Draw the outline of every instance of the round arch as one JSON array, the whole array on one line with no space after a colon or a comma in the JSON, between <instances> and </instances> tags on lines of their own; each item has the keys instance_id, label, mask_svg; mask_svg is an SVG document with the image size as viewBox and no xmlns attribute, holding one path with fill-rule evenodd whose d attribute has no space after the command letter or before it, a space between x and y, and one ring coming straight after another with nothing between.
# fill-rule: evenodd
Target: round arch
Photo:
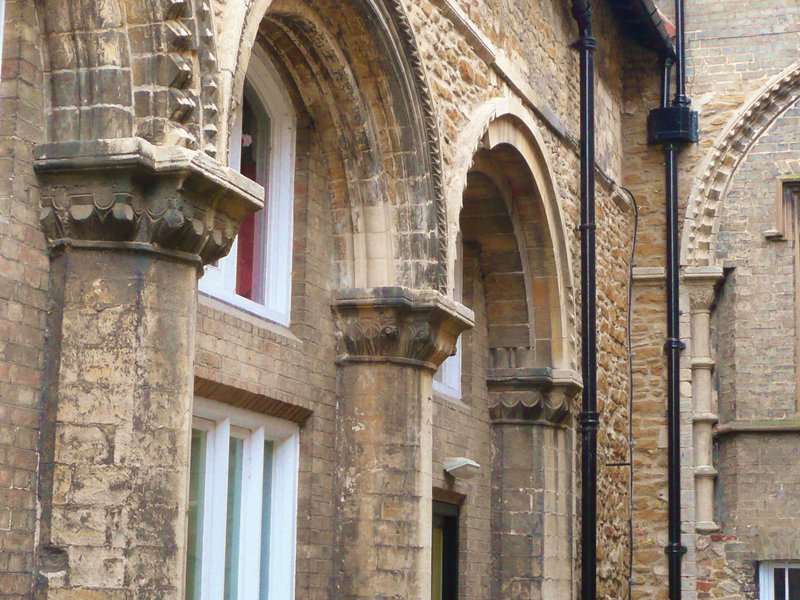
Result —
<instances>
[{"instance_id":1,"label":"round arch","mask_svg":"<svg viewBox=\"0 0 800 600\"><path fill-rule=\"evenodd\" d=\"M686 266L710 266L715 264L716 239L720 224L720 209L725 200L731 182L738 168L756 142L775 120L796 103L800 93L800 60L765 84L732 118L717 139L700 164L690 195L684 222L681 246L681 265Z\"/></svg>"},{"instance_id":2,"label":"round arch","mask_svg":"<svg viewBox=\"0 0 800 600\"><path fill-rule=\"evenodd\" d=\"M503 151L508 156L507 160L516 160L516 168L523 168L532 185L532 195L522 200L528 208L517 206L511 214L517 222L515 234L528 250L528 263L525 267L526 292L531 303L534 292L531 288L532 274L531 267L537 260L535 256L545 250L555 269L555 289L550 290L551 335L554 340L561 340L560 350L554 345L553 364L554 368L575 368L577 364L576 344L574 286L565 224L551 164L542 136L533 117L519 101L512 99L495 99L484 104L475 111L469 124L463 131L456 144L458 150L446 188L450 244L448 268L452 271L455 253L454 243L469 173L476 168L475 157L484 151ZM524 209L534 220L537 213L542 217L541 228L545 230L548 248L535 248L534 235L525 235L525 224L520 222L517 213Z\"/></svg>"},{"instance_id":3,"label":"round arch","mask_svg":"<svg viewBox=\"0 0 800 600\"><path fill-rule=\"evenodd\" d=\"M230 102L223 108L225 127L229 130L237 99L241 96L246 68L254 46L264 44L283 61L284 72L299 91L306 109L322 133L332 183L337 257L337 286L342 287L371 287L391 285L444 290L446 286L446 214L444 206L438 133L425 75L417 53L414 39L400 3L371 0L304 2L277 0L259 0L244 14L225 19L226 25L242 33L230 84Z\"/></svg>"}]
</instances>

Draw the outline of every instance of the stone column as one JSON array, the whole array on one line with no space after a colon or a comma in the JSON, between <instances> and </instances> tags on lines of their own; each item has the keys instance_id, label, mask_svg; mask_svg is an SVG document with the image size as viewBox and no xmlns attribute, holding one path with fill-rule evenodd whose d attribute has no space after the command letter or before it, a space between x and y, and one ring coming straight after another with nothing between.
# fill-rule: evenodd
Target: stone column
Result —
<instances>
[{"instance_id":1,"label":"stone column","mask_svg":"<svg viewBox=\"0 0 800 600\"><path fill-rule=\"evenodd\" d=\"M715 363L711 357L710 336L710 311L715 298L715 287L723 276L721 267L690 267L685 270L684 279L690 297L691 323L693 422L693 439L695 462L694 467L696 507L696 530L701 533L710 533L718 530L719 526L714 521L714 482L718 473L713 466L712 429L718 418L714 404L713 368Z\"/></svg>"},{"instance_id":2,"label":"stone column","mask_svg":"<svg viewBox=\"0 0 800 600\"><path fill-rule=\"evenodd\" d=\"M41 538L37 568L37 598L155 598L178 600L183 598L189 446L193 392L194 337L197 275L202 265L226 255L242 217L259 207L262 188L208 158L179 148L157 148L137 138L104 142L45 145L37 149L36 168L42 184L42 222L51 250L51 311L44 408L40 494L42 502Z\"/></svg>"},{"instance_id":3,"label":"stone column","mask_svg":"<svg viewBox=\"0 0 800 600\"><path fill-rule=\"evenodd\" d=\"M574 398L581 388L580 375L574 371L507 365L506 352L493 351L487 378L490 416L492 420L492 487L491 530L492 565L491 597L507 600L530 600L534 598L569 598L573 589L573 439L567 426ZM533 356L517 350L513 355Z\"/></svg>"},{"instance_id":4,"label":"stone column","mask_svg":"<svg viewBox=\"0 0 800 600\"><path fill-rule=\"evenodd\" d=\"M455 351L457 336L474 323L470 310L434 292L391 287L366 290L347 290L337 293L333 307L337 320L340 347L336 441L337 538L334 553L334 597L344 599L366 599L401 598L411 600L429 600L431 591L432 481L432 379L436 367Z\"/></svg>"}]
</instances>

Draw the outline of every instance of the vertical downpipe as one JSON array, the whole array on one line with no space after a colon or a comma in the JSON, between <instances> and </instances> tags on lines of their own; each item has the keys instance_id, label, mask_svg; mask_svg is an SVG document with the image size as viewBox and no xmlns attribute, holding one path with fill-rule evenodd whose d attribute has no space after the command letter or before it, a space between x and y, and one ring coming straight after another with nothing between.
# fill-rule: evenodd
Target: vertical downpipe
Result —
<instances>
[{"instance_id":1,"label":"vertical downpipe","mask_svg":"<svg viewBox=\"0 0 800 600\"><path fill-rule=\"evenodd\" d=\"M681 147L673 141L664 145L666 177L666 237L667 259L666 269L667 297L667 333L666 348L667 352L668 472L668 536L669 542L665 549L668 557L669 589L669 600L681 600L681 559L686 550L681 541L680 480L680 410L679 369L680 353L683 345L679 336L679 310L678 217L678 155Z\"/></svg>"},{"instance_id":2,"label":"vertical downpipe","mask_svg":"<svg viewBox=\"0 0 800 600\"><path fill-rule=\"evenodd\" d=\"M686 550L681 541L681 520L680 407L679 369L680 355L683 345L680 339L679 324L679 267L678 214L679 206L678 173L678 161L682 145L674 141L664 145L665 158L667 207L666 222L666 243L667 261L666 268L667 290L668 402L668 516L669 542L665 550L668 557L669 589L670 600L681 600L681 562ZM687 109L689 104L685 88L685 61L683 0L675 0L676 30L676 87L673 106Z\"/></svg>"},{"instance_id":3,"label":"vertical downpipe","mask_svg":"<svg viewBox=\"0 0 800 600\"><path fill-rule=\"evenodd\" d=\"M670 70L672 66L672 53L665 56L663 64L661 106L651 111L648 117L648 143L662 145L665 157L666 201L666 259L667 333L665 347L667 358L668 516L668 543L665 548L668 564L669 600L681 600L681 561L686 549L681 542L680 392L679 381L680 353L684 346L680 339L679 322L679 269L678 212L679 208L678 167L679 154L686 144L698 142L697 113L691 110L685 87L685 61L683 0L675 0L676 30L674 55L676 71L676 88L674 98L669 106Z\"/></svg>"},{"instance_id":4,"label":"vertical downpipe","mask_svg":"<svg viewBox=\"0 0 800 600\"><path fill-rule=\"evenodd\" d=\"M572 14L579 27L580 38L574 45L580 52L580 126L581 226L581 296L582 376L583 380L582 409L579 420L582 443L581 448L581 600L596 600L596 588L597 466L597 434L599 419L597 408L596 313L595 206L594 96L594 53L596 42L592 30L590 3L586 0L572 0Z\"/></svg>"}]
</instances>

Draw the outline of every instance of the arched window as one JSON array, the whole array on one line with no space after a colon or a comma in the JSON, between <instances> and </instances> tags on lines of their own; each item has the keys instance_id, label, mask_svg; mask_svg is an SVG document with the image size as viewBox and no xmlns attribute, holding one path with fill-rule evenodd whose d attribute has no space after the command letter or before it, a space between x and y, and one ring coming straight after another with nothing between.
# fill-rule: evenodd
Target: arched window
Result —
<instances>
[{"instance_id":1,"label":"arched window","mask_svg":"<svg viewBox=\"0 0 800 600\"><path fill-rule=\"evenodd\" d=\"M247 218L242 224L236 241L228 256L209 266L200 282L200 291L243 309L287 326L290 319L293 208L296 117L289 97L275 69L264 52L256 46L248 71L242 99L231 136L229 166L262 185L266 189L265 208Z\"/></svg>"}]
</instances>

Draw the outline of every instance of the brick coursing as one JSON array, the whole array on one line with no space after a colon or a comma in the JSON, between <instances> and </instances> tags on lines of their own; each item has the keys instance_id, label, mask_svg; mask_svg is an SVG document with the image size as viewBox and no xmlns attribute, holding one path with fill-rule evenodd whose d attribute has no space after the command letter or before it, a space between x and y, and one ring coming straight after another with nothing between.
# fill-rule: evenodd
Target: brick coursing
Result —
<instances>
[{"instance_id":1,"label":"brick coursing","mask_svg":"<svg viewBox=\"0 0 800 600\"><path fill-rule=\"evenodd\" d=\"M40 402L48 293L49 262L45 250L45 240L38 224L38 184L32 169L32 146L43 139L43 82L38 15L33 3L16 0L7 0L5 7L5 25L0 93L0 247L0 597L4 600L21 600L31 595L36 519Z\"/></svg>"}]
</instances>

